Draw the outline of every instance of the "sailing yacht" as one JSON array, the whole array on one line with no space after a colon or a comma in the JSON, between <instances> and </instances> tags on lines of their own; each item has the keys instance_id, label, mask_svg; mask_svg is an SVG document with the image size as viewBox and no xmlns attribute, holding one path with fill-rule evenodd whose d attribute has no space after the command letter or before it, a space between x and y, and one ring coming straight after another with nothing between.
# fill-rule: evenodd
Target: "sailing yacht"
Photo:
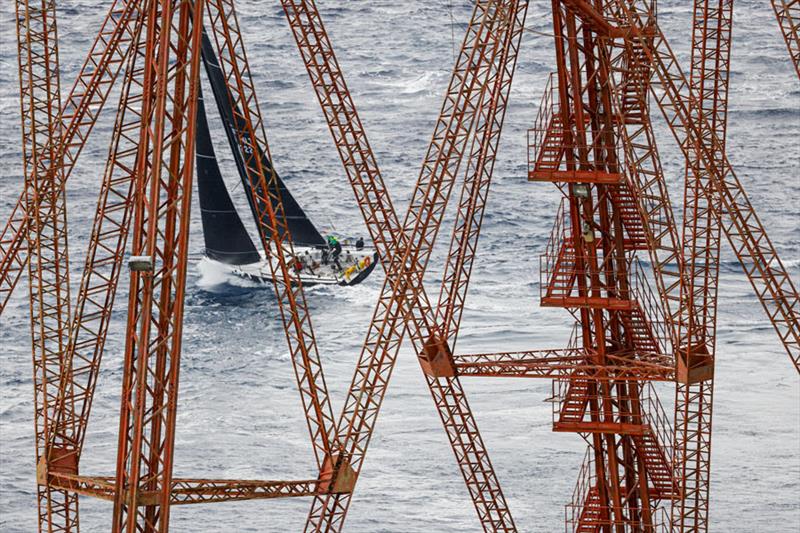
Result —
<instances>
[{"instance_id":1,"label":"sailing yacht","mask_svg":"<svg viewBox=\"0 0 800 533\"><path fill-rule=\"evenodd\" d=\"M206 258L219 264L229 273L250 280L266 283L272 283L272 272L264 254L258 251L235 207L220 170L211 138L203 95L200 90L197 111L196 156L197 179ZM374 270L379 257L374 248L363 245L363 240L352 243L334 238L324 238L295 199L279 176L275 174L277 189L282 202L287 226L293 245L293 256L289 259L297 276L304 286L320 284L350 286L360 283ZM227 84L208 36L204 32L202 42L202 59L246 196L254 221L258 222L257 198L264 198L258 189L253 193L248 175L247 163L238 140L241 123L233 109ZM272 162L259 148L258 156L264 169L272 171Z\"/></svg>"}]
</instances>

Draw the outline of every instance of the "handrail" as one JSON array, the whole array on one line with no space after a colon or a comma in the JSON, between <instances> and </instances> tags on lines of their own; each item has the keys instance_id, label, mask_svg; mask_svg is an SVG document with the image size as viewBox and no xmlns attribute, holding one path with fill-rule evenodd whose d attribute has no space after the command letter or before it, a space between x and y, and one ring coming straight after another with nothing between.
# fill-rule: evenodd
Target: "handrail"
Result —
<instances>
[{"instance_id":1,"label":"handrail","mask_svg":"<svg viewBox=\"0 0 800 533\"><path fill-rule=\"evenodd\" d=\"M587 142L577 142L577 136L573 135L568 144L565 137L566 127L562 122L560 104L555 93L557 82L556 73L551 73L545 87L538 112L533 127L527 131L528 157L528 169L529 173L540 169L539 165L545 165L549 171L562 170L566 160L564 154L567 150L575 155L576 166L582 152L589 158L588 165L593 165L592 161L596 153L620 153L621 141L619 135L614 135L612 144L607 143L605 133L591 128L587 117L583 128ZM552 146L549 152L542 151L549 143L558 142L558 146ZM610 172L621 172L620 168L610 169ZM617 156L616 161L621 161Z\"/></svg>"},{"instance_id":2,"label":"handrail","mask_svg":"<svg viewBox=\"0 0 800 533\"><path fill-rule=\"evenodd\" d=\"M644 399L642 412L647 423L655 435L661 448L664 452L667 463L671 467L673 463L673 434L672 425L657 395L652 383L648 382L644 387Z\"/></svg>"},{"instance_id":3,"label":"handrail","mask_svg":"<svg viewBox=\"0 0 800 533\"><path fill-rule=\"evenodd\" d=\"M533 171L539 152L539 148L543 145L545 136L554 114L557 110L554 103L554 81L556 73L551 71L545 86L533 128L529 129L527 133L528 143L528 155L529 171ZM531 140L531 134L533 134L533 140Z\"/></svg>"},{"instance_id":4,"label":"handrail","mask_svg":"<svg viewBox=\"0 0 800 533\"><path fill-rule=\"evenodd\" d=\"M638 257L633 256L629 265L629 275L632 298L637 300L648 324L650 325L651 331L659 346L659 353L666 354L672 353L671 344L668 327L665 319L663 306L660 298L656 296L645 274L645 270Z\"/></svg>"},{"instance_id":5,"label":"handrail","mask_svg":"<svg viewBox=\"0 0 800 533\"><path fill-rule=\"evenodd\" d=\"M570 505L583 505L586 500L589 491L594 484L595 486L596 476L594 466L594 455L592 446L588 446L580 469L578 475L577 481L574 489Z\"/></svg>"},{"instance_id":6,"label":"handrail","mask_svg":"<svg viewBox=\"0 0 800 533\"><path fill-rule=\"evenodd\" d=\"M569 242L569 235L571 226L566 207L567 204L566 199L562 198L556 214L551 232L546 245L544 254L540 256L540 289L549 282L549 277L545 275L554 271L555 267L555 263L558 259L563 243Z\"/></svg>"},{"instance_id":7,"label":"handrail","mask_svg":"<svg viewBox=\"0 0 800 533\"><path fill-rule=\"evenodd\" d=\"M637 531L643 533L667 533L670 531L669 526L669 521L665 510L662 506L652 513L652 523L647 523L643 521L626 518L622 523L615 519L618 507L614 506L602 506L598 505L593 507L598 513L599 517L592 518L582 524L580 519L583 512L583 505L578 506L574 505L567 505L567 510L566 531L575 533L581 531L578 527L589 525L593 527L624 525L626 531ZM627 508L622 509L623 516L627 516ZM609 518L601 519L599 516L606 516ZM568 517L572 509L572 518Z\"/></svg>"},{"instance_id":8,"label":"handrail","mask_svg":"<svg viewBox=\"0 0 800 533\"><path fill-rule=\"evenodd\" d=\"M671 459L672 450L667 448L671 445L672 433L671 424L659 400L655 389L649 381L641 389L638 397L625 398L629 405L624 411L620 409L619 398L611 398L615 405L610 414L603 409L604 403L610 399L599 391L580 393L579 397L574 393L570 396L571 385L581 382L592 382L589 378L576 377L554 379L552 383L552 395L550 399L552 406L553 422L557 423L566 421L581 422L597 421L604 424L624 424L634 431L633 426L642 426L641 432L652 431L659 439L660 443ZM564 406L568 401L586 403L580 419L569 420L569 413L563 413ZM592 402L598 407L592 408Z\"/></svg>"}]
</instances>

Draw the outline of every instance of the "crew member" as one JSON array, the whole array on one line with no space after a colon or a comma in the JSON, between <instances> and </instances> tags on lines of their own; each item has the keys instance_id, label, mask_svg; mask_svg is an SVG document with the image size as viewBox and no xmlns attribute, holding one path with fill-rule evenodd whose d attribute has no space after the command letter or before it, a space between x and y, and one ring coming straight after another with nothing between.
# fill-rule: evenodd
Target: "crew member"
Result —
<instances>
[{"instance_id":1,"label":"crew member","mask_svg":"<svg viewBox=\"0 0 800 533\"><path fill-rule=\"evenodd\" d=\"M328 247L331 251L330 258L337 270L341 272L342 268L339 262L339 256L341 255L342 249L341 244L335 236L332 235L327 237Z\"/></svg>"},{"instance_id":2,"label":"crew member","mask_svg":"<svg viewBox=\"0 0 800 533\"><path fill-rule=\"evenodd\" d=\"M363 237L359 237L356 242L355 244L356 250L362 250L364 247L364 241Z\"/></svg>"},{"instance_id":3,"label":"crew member","mask_svg":"<svg viewBox=\"0 0 800 533\"><path fill-rule=\"evenodd\" d=\"M309 270L312 274L316 274L314 269L317 265L310 253L306 249L305 254L303 259L304 267Z\"/></svg>"}]
</instances>

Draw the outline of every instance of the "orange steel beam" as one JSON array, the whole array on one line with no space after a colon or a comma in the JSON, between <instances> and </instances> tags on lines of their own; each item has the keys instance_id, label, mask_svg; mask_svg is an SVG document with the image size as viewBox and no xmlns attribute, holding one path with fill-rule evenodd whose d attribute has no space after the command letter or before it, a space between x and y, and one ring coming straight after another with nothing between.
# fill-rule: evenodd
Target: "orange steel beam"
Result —
<instances>
[{"instance_id":1,"label":"orange steel beam","mask_svg":"<svg viewBox=\"0 0 800 533\"><path fill-rule=\"evenodd\" d=\"M657 288L664 310L670 341L675 344L683 274L680 240L652 126L650 120L647 89L651 72L647 65L633 59L642 54L641 50L633 47L631 41L617 40L609 49L613 55L600 65L608 65L612 102L614 106L626 169L624 173L626 183L633 193L647 243L647 248Z\"/></svg>"},{"instance_id":2,"label":"orange steel beam","mask_svg":"<svg viewBox=\"0 0 800 533\"><path fill-rule=\"evenodd\" d=\"M258 215L258 229L269 265L301 396L318 467L327 475L334 462L331 451L336 438L335 425L320 359L302 286L295 272L291 269L287 258L294 255L281 200L273 191L278 191L274 167L265 168L257 155L260 150L269 157L269 149L239 26L233 0L208 0L207 7L222 72L226 78L237 127L238 142L243 152Z\"/></svg>"},{"instance_id":3,"label":"orange steel beam","mask_svg":"<svg viewBox=\"0 0 800 533\"><path fill-rule=\"evenodd\" d=\"M113 532L168 531L172 481L173 453L188 248L189 218L194 156L195 128L203 6L202 0L167 0L154 3L148 15L142 114L135 184L132 256L146 256L152 263L152 269L138 267L131 270L126 341L112 528Z\"/></svg>"},{"instance_id":4,"label":"orange steel beam","mask_svg":"<svg viewBox=\"0 0 800 533\"><path fill-rule=\"evenodd\" d=\"M800 0L771 0L775 14L792 61L798 76L800 79Z\"/></svg>"},{"instance_id":5,"label":"orange steel beam","mask_svg":"<svg viewBox=\"0 0 800 533\"><path fill-rule=\"evenodd\" d=\"M27 264L27 256L24 250L24 246L27 217L25 209L24 197L21 196L13 208L0 236L0 317Z\"/></svg>"},{"instance_id":6,"label":"orange steel beam","mask_svg":"<svg viewBox=\"0 0 800 533\"><path fill-rule=\"evenodd\" d=\"M488 75L486 66L505 55L509 65L513 62L508 54L498 54L498 44L517 35L510 27L518 23L517 16L525 10L517 6L499 5L486 1L477 3L423 170L404 225L406 237L400 241L387 269L387 279L362 352L339 425L343 454L358 474L405 328L400 319L409 312L408 322L418 354L422 353L420 338L431 339L433 318L420 281L454 177L458 169L478 103L482 101L488 80L477 83ZM437 378L426 376L484 526L489 529L514 528L457 378ZM306 531L337 530L342 529L350 495L329 495L314 500ZM357 184L353 188L362 206L367 204L370 218L380 218L383 213L374 205L383 203L383 196L371 197L364 195L365 190ZM509 28L498 30L496 19L504 17ZM505 64L501 58L495 77L501 80ZM410 305L405 302L407 291ZM473 455L467 456L467 446ZM503 48L511 48L506 41Z\"/></svg>"},{"instance_id":7,"label":"orange steel beam","mask_svg":"<svg viewBox=\"0 0 800 533\"><path fill-rule=\"evenodd\" d=\"M404 238L399 226L395 212L359 119L316 7L312 2L294 2L286 1L283 5L311 79L316 91L355 194L374 242L380 251L384 267L388 268L394 242Z\"/></svg>"},{"instance_id":8,"label":"orange steel beam","mask_svg":"<svg viewBox=\"0 0 800 533\"><path fill-rule=\"evenodd\" d=\"M395 244L405 238L389 194L335 54L333 47L315 3L304 0L284 0L282 5L303 61L316 94L349 181L384 270L388 271L390 258ZM364 394L378 399L367 401L367 408L374 411L375 415L365 418L366 423L357 434L346 434L349 413L354 408L346 406L335 430L340 441L335 450L336 461L332 461L327 472L333 484L342 477L349 477L351 491L360 470L361 460L366 450L388 381L393 360L386 365L389 371L369 375L372 369L381 367L383 356L382 352L369 359L362 357L357 366L348 401L356 394ZM334 497L318 495L313 504L306 530L312 530L314 520L326 520L318 516L329 511L323 507L329 502L339 500L337 527L342 528L350 496L346 495ZM351 448L350 438L356 441L354 454L342 453ZM363 383L368 379L375 379L370 383Z\"/></svg>"},{"instance_id":9,"label":"orange steel beam","mask_svg":"<svg viewBox=\"0 0 800 533\"><path fill-rule=\"evenodd\" d=\"M530 351L453 355L454 367L460 376L491 377L548 378L577 378L620 381L632 380L653 381L673 381L675 376L674 362L671 356L667 355L652 354L645 360L610 356L610 364L600 365L591 362L595 355L594 351L581 348L567 349L535 350Z\"/></svg>"},{"instance_id":10,"label":"orange steel beam","mask_svg":"<svg viewBox=\"0 0 800 533\"><path fill-rule=\"evenodd\" d=\"M306 497L318 494L321 484L318 479L293 481L181 478L176 478L171 481L170 506L264 499L272 499L292 497ZM54 473L50 475L50 484L64 491L109 501L113 501L115 497L115 478ZM137 498L140 506L146 506L161 495L156 491L140 491Z\"/></svg>"},{"instance_id":11,"label":"orange steel beam","mask_svg":"<svg viewBox=\"0 0 800 533\"><path fill-rule=\"evenodd\" d=\"M721 236L720 223L712 212L720 210L719 197L698 154L698 150L689 151L686 167L683 233L683 251L685 276L679 328L679 365L688 370L677 379L676 390L674 451L681 497L672 505L672 524L675 531L703 532L708 530L708 507L710 472L712 419L719 263ZM733 0L695 0L693 22L691 88L698 99L690 109L693 118L701 126L702 140L710 134L703 128L708 127L721 144L708 149L720 169L725 150L733 4Z\"/></svg>"},{"instance_id":12,"label":"orange steel beam","mask_svg":"<svg viewBox=\"0 0 800 533\"><path fill-rule=\"evenodd\" d=\"M685 157L690 160L698 149L699 159L708 170L714 190L720 195L719 204L722 209L713 211L727 237L770 321L797 371L800 372L800 297L791 279L734 170L725 156L721 141L713 132L706 117L699 121L692 118L690 110L698 108L698 100L663 34L657 25L652 25L646 35L643 29L649 7L642 1L614 0L612 4L620 21L631 29L632 34L640 44L656 75L650 89ZM715 160L714 153L722 154L719 163ZM703 132L710 132L704 142ZM714 205L712 197L708 204Z\"/></svg>"},{"instance_id":13,"label":"orange steel beam","mask_svg":"<svg viewBox=\"0 0 800 533\"><path fill-rule=\"evenodd\" d=\"M598 34L608 37L623 37L625 34L625 30L611 24L607 18L590 2L586 0L563 0L563 4L568 7L580 16L587 28L590 28Z\"/></svg>"},{"instance_id":14,"label":"orange steel beam","mask_svg":"<svg viewBox=\"0 0 800 533\"><path fill-rule=\"evenodd\" d=\"M271 499L291 497L306 497L318 494L324 485L320 480L281 481L240 480L196 479L174 479L172 488L171 505L180 505L210 503L259 499Z\"/></svg>"},{"instance_id":15,"label":"orange steel beam","mask_svg":"<svg viewBox=\"0 0 800 533\"><path fill-rule=\"evenodd\" d=\"M132 26L135 22L137 11L141 0L114 0L77 78L60 111L61 135L48 140L55 145L55 154L50 172L54 173L58 181L57 186L62 189L71 172L104 104L119 70L127 56L132 36ZM0 316L18 281L27 259L24 248L27 235L27 216L24 192L18 200L0 236Z\"/></svg>"},{"instance_id":16,"label":"orange steel beam","mask_svg":"<svg viewBox=\"0 0 800 533\"><path fill-rule=\"evenodd\" d=\"M485 448L476 425L473 430L463 428L445 409L469 410L465 394L456 375L450 377L450 368L463 306L476 249L512 82L528 5L526 1L508 5L508 29L501 43L501 53L497 61L497 72L489 81L489 89L478 107L476 123L448 258L447 274L442 283L439 304L435 313L436 325L432 331L409 331L413 342L417 336L417 354L434 398L437 403L458 462L482 525L486 531L514 531L516 528L489 461L488 453L484 452L483 460L487 466L478 469L471 463L476 459L471 455L477 445L478 449ZM472 441L468 446L463 445L465 437Z\"/></svg>"},{"instance_id":17,"label":"orange steel beam","mask_svg":"<svg viewBox=\"0 0 800 533\"><path fill-rule=\"evenodd\" d=\"M441 341L447 345L450 353L454 354L460 323L477 248L504 118L507 107L510 89L519 49L519 37L527 12L527 4L523 3L520 10L514 14L514 24L508 46L508 57L501 62L502 75L498 77L486 105L480 108L479 125L474 135L466 172L459 200L435 313Z\"/></svg>"},{"instance_id":18,"label":"orange steel beam","mask_svg":"<svg viewBox=\"0 0 800 533\"><path fill-rule=\"evenodd\" d=\"M396 241L404 238L399 221L362 123L335 55L333 47L315 3L307 0L282 0L282 5L329 128L347 176L351 184L371 238L379 252L382 264L387 267Z\"/></svg>"},{"instance_id":19,"label":"orange steel beam","mask_svg":"<svg viewBox=\"0 0 800 533\"><path fill-rule=\"evenodd\" d=\"M58 396L58 380L69 331L70 311L69 268L67 245L66 200L56 172L50 171L59 156L51 140L61 136L61 127L58 112L61 99L55 0L17 0L16 5L24 182L23 203L26 222L20 225L27 237L29 285L33 369L35 450L37 472L46 468L48 443ZM74 495L37 483L38 522L40 531L70 531L76 525L78 517L78 500Z\"/></svg>"},{"instance_id":20,"label":"orange steel beam","mask_svg":"<svg viewBox=\"0 0 800 533\"><path fill-rule=\"evenodd\" d=\"M141 117L144 68L145 41L140 37L144 23L142 16L151 0L145 0L136 18L131 46L133 52L128 59L107 163L100 188L97 211L89 241L86 260L75 306L69 341L63 361L55 419L50 437L50 462L61 463L61 470L77 472L84 439L120 273L123 263L129 226Z\"/></svg>"},{"instance_id":21,"label":"orange steel beam","mask_svg":"<svg viewBox=\"0 0 800 533\"><path fill-rule=\"evenodd\" d=\"M397 243L406 239L358 114L335 55L333 47L314 2L286 0L282 2L285 13L331 133L370 235L378 250L383 267L388 271L392 254ZM375 374L376 381L364 386L364 380L370 379L369 371L382 365L383 352L377 352L375 358L361 361L357 367L350 398L354 392L378 398L366 403L368 409L374 410L374 415L366 418L360 433L349 437L364 442L351 456L357 458L355 474L360 470L360 458L365 452L388 381L389 373L380 371ZM349 496L338 496L341 515L337 527L342 527L348 503L340 503ZM319 506L335 498L319 497L312 507L311 516L321 512ZM350 415L347 406L339 421L339 432ZM349 467L349 461L343 457L336 468L341 469L344 463ZM391 368L393 360L385 364L387 368ZM342 447L349 445L345 440ZM314 526L309 523L307 530Z\"/></svg>"}]
</instances>

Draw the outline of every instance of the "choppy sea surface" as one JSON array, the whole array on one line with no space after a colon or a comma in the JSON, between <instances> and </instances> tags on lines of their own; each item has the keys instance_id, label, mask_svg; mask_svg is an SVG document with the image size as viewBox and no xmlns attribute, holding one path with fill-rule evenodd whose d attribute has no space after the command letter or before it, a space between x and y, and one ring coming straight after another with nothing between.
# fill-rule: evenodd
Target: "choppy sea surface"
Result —
<instances>
[{"instance_id":1,"label":"choppy sea surface","mask_svg":"<svg viewBox=\"0 0 800 533\"><path fill-rule=\"evenodd\" d=\"M203 246L198 211L194 206L175 460L175 476L275 479L304 479L313 475L313 460L273 292L232 280L201 259ZM792 532L800 530L800 394L797 376L734 257L726 247L721 270L718 357L714 417L710 528L714 532ZM543 251L559 198L555 187L526 182L526 129L532 125L547 74L554 68L549 1L533 0L531 4L488 208L459 341L459 351L525 349L563 346L570 333L569 313L538 307L538 255ZM319 0L319 6L396 206L404 211L426 149L453 63L453 38L459 43L472 7L464 0L443 2L374 0L342 2ZM794 280L800 280L800 85L791 65L768 1L742 0L736 4L727 152ZM402 349L348 517L350 532L478 532L479 525L414 356ZM239 1L239 11L275 163L298 199L322 228L355 235L366 232L278 1ZM542 380L470 380L465 383L473 409L520 531L563 531L564 504L569 501L585 448L577 435L551 432L550 383ZM0 323L0 531L11 533L35 531L32 378L26 285L20 284ZM339 412L382 280L378 270L363 284L351 289L310 288L308 298L335 412ZM81 465L81 473L112 474L114 468L127 283L122 280ZM172 510L172 532L301 531L309 500L275 500L179 507ZM4 222L22 187L14 12L7 2L0 18L0 219ZM113 103L94 133L68 186L73 289L77 287L113 119ZM68 91L104 13L97 1L59 1L59 30L63 92ZM688 1L659 1L660 22L684 65L688 65L691 12ZM677 217L681 216L683 165L674 141L658 116L656 128ZM109 530L111 504L82 498L80 512L84 532ZM430 290L435 290L451 227L445 224L429 270ZM663 385L662 400L669 411L674 392Z\"/></svg>"}]
</instances>

